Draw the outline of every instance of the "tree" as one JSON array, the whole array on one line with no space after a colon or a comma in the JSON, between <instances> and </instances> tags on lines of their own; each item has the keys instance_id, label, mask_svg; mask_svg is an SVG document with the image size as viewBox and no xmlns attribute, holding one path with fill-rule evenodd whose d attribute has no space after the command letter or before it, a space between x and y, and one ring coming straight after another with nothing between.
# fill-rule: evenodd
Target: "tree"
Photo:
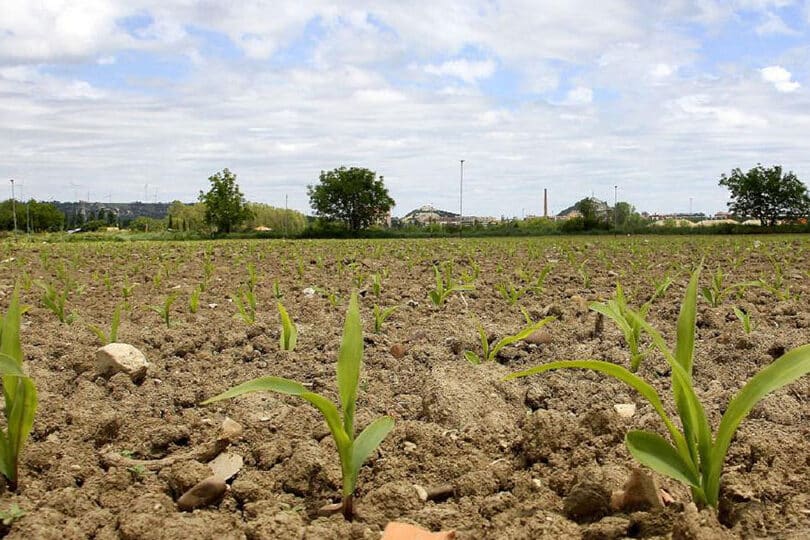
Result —
<instances>
[{"instance_id":1,"label":"tree","mask_svg":"<svg viewBox=\"0 0 810 540\"><path fill-rule=\"evenodd\" d=\"M588 229L607 228L608 209L607 204L593 197L586 197L577 202L574 206L582 218L584 223L584 229Z\"/></svg>"},{"instance_id":2,"label":"tree","mask_svg":"<svg viewBox=\"0 0 810 540\"><path fill-rule=\"evenodd\" d=\"M277 233L283 233L291 235L298 235L305 229L307 224L305 216L300 212L290 209L279 208L261 203L248 203L252 216L248 221L249 228L254 229L257 227L267 227Z\"/></svg>"},{"instance_id":3,"label":"tree","mask_svg":"<svg viewBox=\"0 0 810 540\"><path fill-rule=\"evenodd\" d=\"M231 232L251 216L247 203L236 182L236 175L226 168L207 179L211 184L211 189L206 193L200 190L199 201L205 204L205 222L209 225L215 227L218 232L225 233Z\"/></svg>"},{"instance_id":4,"label":"tree","mask_svg":"<svg viewBox=\"0 0 810 540\"><path fill-rule=\"evenodd\" d=\"M365 168L350 168L342 167L329 172L321 171L318 186L308 185L310 205L319 217L343 222L349 230L356 231L370 226L386 216L395 203L384 186L383 177L377 178L375 172Z\"/></svg>"},{"instance_id":5,"label":"tree","mask_svg":"<svg viewBox=\"0 0 810 540\"><path fill-rule=\"evenodd\" d=\"M729 209L735 216L758 218L762 225L775 226L778 219L796 219L807 215L810 210L810 197L808 197L807 188L795 175L792 171L783 175L782 167L777 165L766 169L758 162L757 166L744 173L738 168L733 170L730 176L722 174L718 184L731 190L731 200L728 204Z\"/></svg>"}]
</instances>

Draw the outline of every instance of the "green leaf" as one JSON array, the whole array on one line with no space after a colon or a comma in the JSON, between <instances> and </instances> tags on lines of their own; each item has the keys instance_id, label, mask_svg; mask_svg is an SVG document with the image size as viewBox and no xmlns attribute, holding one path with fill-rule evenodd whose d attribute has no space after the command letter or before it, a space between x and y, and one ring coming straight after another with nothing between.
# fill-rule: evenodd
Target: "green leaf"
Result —
<instances>
[{"instance_id":1,"label":"green leaf","mask_svg":"<svg viewBox=\"0 0 810 540\"><path fill-rule=\"evenodd\" d=\"M556 361L511 374L504 378L505 381L553 370L573 368L580 369L587 369L603 373L613 377L629 385L641 394L653 407L662 419L671 435L676 442L683 446L683 437L667 415L659 396L653 387L636 375L621 366L607 362L595 360L575 360L571 361Z\"/></svg>"},{"instance_id":2,"label":"green leaf","mask_svg":"<svg viewBox=\"0 0 810 540\"><path fill-rule=\"evenodd\" d=\"M17 477L17 465L19 456L32 428L37 408L37 393L33 381L26 377L17 378L15 397L11 410L7 412L8 423L7 432L8 449L11 453L12 462L14 466L12 475L9 479L15 482Z\"/></svg>"},{"instance_id":3,"label":"green leaf","mask_svg":"<svg viewBox=\"0 0 810 540\"><path fill-rule=\"evenodd\" d=\"M0 375L12 377L24 377L26 376L21 367L14 358L6 354L0 353Z\"/></svg>"},{"instance_id":4,"label":"green leaf","mask_svg":"<svg viewBox=\"0 0 810 540\"><path fill-rule=\"evenodd\" d=\"M710 471L708 475L707 495L710 504L717 499L720 475L728 447L739 425L757 403L771 392L791 383L810 372L810 344L789 351L753 376L743 387L730 402L721 420L712 452Z\"/></svg>"},{"instance_id":5,"label":"green leaf","mask_svg":"<svg viewBox=\"0 0 810 540\"><path fill-rule=\"evenodd\" d=\"M691 377L692 371L694 349L697 293L699 274L700 276L700 266L692 274L691 278L686 290L686 294L680 310L677 326L677 339L674 357Z\"/></svg>"},{"instance_id":6,"label":"green leaf","mask_svg":"<svg viewBox=\"0 0 810 540\"><path fill-rule=\"evenodd\" d=\"M464 355L466 360L472 364L475 365L479 365L481 361L480 357L474 352L472 351L465 351Z\"/></svg>"},{"instance_id":7,"label":"green leaf","mask_svg":"<svg viewBox=\"0 0 810 540\"><path fill-rule=\"evenodd\" d=\"M344 492L349 494L353 493L359 471L363 464L390 432L394 427L394 422L393 418L386 416L378 418L366 427L357 437L352 445L351 474L349 479L348 486L344 485Z\"/></svg>"},{"instance_id":8,"label":"green leaf","mask_svg":"<svg viewBox=\"0 0 810 540\"><path fill-rule=\"evenodd\" d=\"M0 354L7 356L21 369L23 357L19 333L21 322L21 313L18 290L15 288L7 311L0 327ZM2 378L6 410L6 415L10 411L15 399L15 393L17 388L15 376L5 374Z\"/></svg>"},{"instance_id":9,"label":"green leaf","mask_svg":"<svg viewBox=\"0 0 810 540\"><path fill-rule=\"evenodd\" d=\"M354 436L354 415L358 385L363 353L362 326L358 304L357 293L353 292L351 296L345 322L343 336L339 352L337 367L337 381L340 398L344 429L351 440Z\"/></svg>"},{"instance_id":10,"label":"green leaf","mask_svg":"<svg viewBox=\"0 0 810 540\"><path fill-rule=\"evenodd\" d=\"M525 339L534 332L555 319L552 315L525 327L515 335L507 336L500 340L491 350L488 355L487 360L493 360L501 349L506 346Z\"/></svg>"},{"instance_id":11,"label":"green leaf","mask_svg":"<svg viewBox=\"0 0 810 540\"><path fill-rule=\"evenodd\" d=\"M248 393L266 391L275 392L289 395L300 396L308 391L305 387L296 381L279 377L271 376L267 376L251 380L233 387L226 391L202 402L201 405L207 405L215 402L240 396Z\"/></svg>"},{"instance_id":12,"label":"green leaf","mask_svg":"<svg viewBox=\"0 0 810 540\"><path fill-rule=\"evenodd\" d=\"M633 457L643 464L658 472L701 490L700 479L695 470L688 464L671 444L660 436L654 433L643 431L631 431L626 434L625 441L627 447Z\"/></svg>"}]
</instances>

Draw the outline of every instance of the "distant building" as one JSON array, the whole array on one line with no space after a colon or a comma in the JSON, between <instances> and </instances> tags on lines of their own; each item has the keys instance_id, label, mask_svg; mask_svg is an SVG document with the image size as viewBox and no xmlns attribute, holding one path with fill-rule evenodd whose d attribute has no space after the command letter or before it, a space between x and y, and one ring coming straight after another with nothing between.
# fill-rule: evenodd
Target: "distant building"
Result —
<instances>
[{"instance_id":1,"label":"distant building","mask_svg":"<svg viewBox=\"0 0 810 540\"><path fill-rule=\"evenodd\" d=\"M582 216L580 212L577 208L578 202L558 213L554 218L558 220L567 220ZM588 197L594 204L596 209L597 215L604 217L608 215L609 207L607 203L594 197Z\"/></svg>"},{"instance_id":2,"label":"distant building","mask_svg":"<svg viewBox=\"0 0 810 540\"><path fill-rule=\"evenodd\" d=\"M401 222L405 224L421 225L436 224L457 224L459 221L459 214L438 209L428 204L411 211L402 218Z\"/></svg>"}]
</instances>

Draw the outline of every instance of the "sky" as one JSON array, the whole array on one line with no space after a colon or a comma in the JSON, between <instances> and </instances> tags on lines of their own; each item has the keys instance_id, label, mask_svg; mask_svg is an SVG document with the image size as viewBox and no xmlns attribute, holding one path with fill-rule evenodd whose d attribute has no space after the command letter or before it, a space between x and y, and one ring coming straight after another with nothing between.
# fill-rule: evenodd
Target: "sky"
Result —
<instances>
[{"instance_id":1,"label":"sky","mask_svg":"<svg viewBox=\"0 0 810 540\"><path fill-rule=\"evenodd\" d=\"M458 211L463 158L463 211L465 215L518 217L543 214L543 188L548 189L550 211L555 213L586 196L630 202L643 212L725 211L729 193L717 181L733 169L780 164L808 183L810 166L810 1L770 0L566 0L309 1L133 0L3 0L0 17L0 178L14 179L17 199L109 201L195 201L210 175L228 167L248 200L310 212L306 186L317 183L320 171L345 166L367 167L383 177L399 217L424 204Z\"/></svg>"}]
</instances>

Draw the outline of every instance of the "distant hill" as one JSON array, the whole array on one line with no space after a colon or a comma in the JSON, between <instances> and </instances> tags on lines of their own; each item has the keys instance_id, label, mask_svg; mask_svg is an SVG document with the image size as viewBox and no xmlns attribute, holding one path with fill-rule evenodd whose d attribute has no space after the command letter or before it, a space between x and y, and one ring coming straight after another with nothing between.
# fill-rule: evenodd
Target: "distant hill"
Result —
<instances>
[{"instance_id":1,"label":"distant hill","mask_svg":"<svg viewBox=\"0 0 810 540\"><path fill-rule=\"evenodd\" d=\"M140 202L122 203L88 202L69 202L53 201L54 206L65 215L66 228L73 228L88 220L96 219L102 216L104 220L111 224L117 224L125 226L138 217L147 217L157 219L166 218L171 203L144 203Z\"/></svg>"}]
</instances>

